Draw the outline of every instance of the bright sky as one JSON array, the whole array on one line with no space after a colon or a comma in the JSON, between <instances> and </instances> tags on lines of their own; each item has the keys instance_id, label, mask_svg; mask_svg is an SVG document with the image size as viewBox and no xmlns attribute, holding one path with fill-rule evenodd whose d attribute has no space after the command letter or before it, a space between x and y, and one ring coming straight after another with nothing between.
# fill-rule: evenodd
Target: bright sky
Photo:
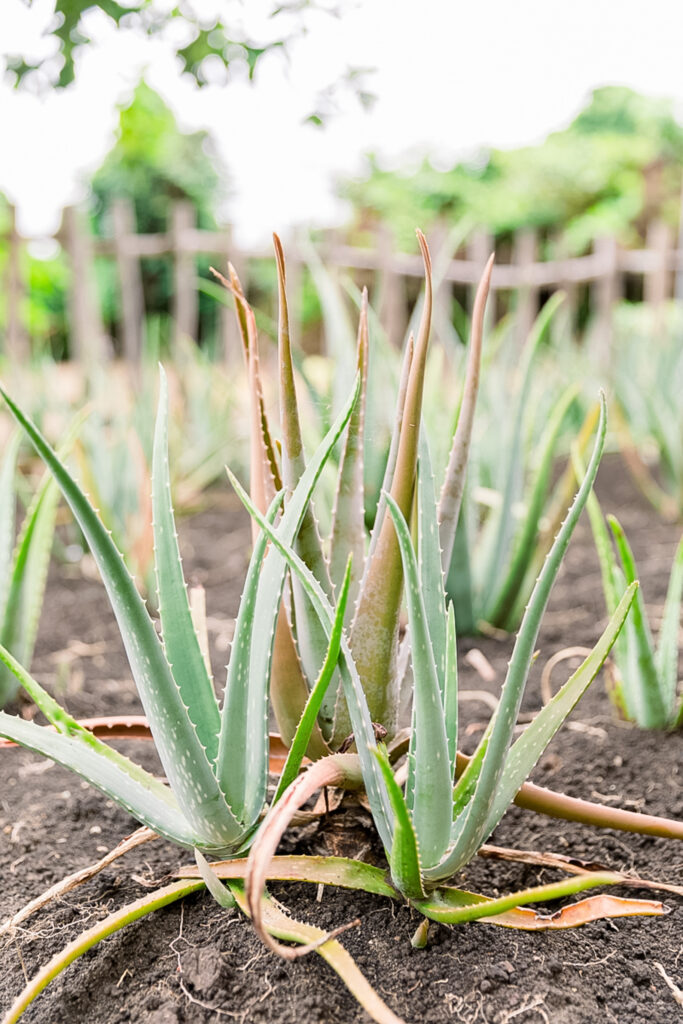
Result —
<instances>
[{"instance_id":1,"label":"bright sky","mask_svg":"<svg viewBox=\"0 0 683 1024\"><path fill-rule=\"evenodd\" d=\"M75 88L41 97L0 85L0 188L18 205L20 230L32 237L55 230L62 206L83 196L83 177L97 166L113 140L117 103L128 97L144 68L149 84L160 92L185 129L208 128L231 175L232 196L224 211L244 243L299 222L327 222L344 214L334 195L335 177L363 171L363 154L374 150L384 162L399 165L429 153L442 166L484 144L512 146L539 141L550 131L565 126L597 85L622 83L649 94L673 97L683 111L683 1L671 0L483 0L477 3L449 0L342 0L343 18L311 16L308 34L291 48L289 61L276 54L263 60L254 87L241 80L199 89L180 70L168 47L128 31L114 31L104 16L93 15L88 25L98 44L83 56ZM377 68L369 83L379 99L369 114L349 100L324 132L302 124L317 92L350 65ZM54 0L2 0L0 7L0 52L41 50L40 32L54 6ZM264 27L270 0L248 0L249 27ZM235 10L226 0L195 0L195 8Z\"/></svg>"}]
</instances>

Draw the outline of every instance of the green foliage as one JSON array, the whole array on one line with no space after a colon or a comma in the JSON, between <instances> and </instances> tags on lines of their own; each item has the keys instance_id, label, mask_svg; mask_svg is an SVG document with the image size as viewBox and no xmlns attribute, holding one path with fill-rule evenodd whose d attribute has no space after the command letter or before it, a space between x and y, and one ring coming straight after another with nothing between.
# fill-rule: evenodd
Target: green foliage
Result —
<instances>
[{"instance_id":1,"label":"green foliage","mask_svg":"<svg viewBox=\"0 0 683 1024\"><path fill-rule=\"evenodd\" d=\"M627 88L610 86L595 90L587 106L566 129L551 134L541 145L510 150L488 150L446 172L436 170L427 162L414 174L383 170L372 156L367 180L347 184L343 190L357 208L361 221L370 213L393 224L402 243L409 243L414 223L429 224L439 215L455 222L465 217L498 237L528 226L547 231L564 231L571 252L582 252L595 237L614 234L627 243L638 237L640 219L656 213L676 225L680 187L680 163L683 156L683 128L676 120L670 102L644 97Z\"/></svg>"},{"instance_id":2,"label":"green foliage","mask_svg":"<svg viewBox=\"0 0 683 1024\"><path fill-rule=\"evenodd\" d=\"M612 377L617 413L617 437L627 465L638 487L660 513L670 520L683 519L683 418L681 414L681 396L683 392L683 305L673 302L660 309L623 303L615 309Z\"/></svg>"},{"instance_id":3,"label":"green foliage","mask_svg":"<svg viewBox=\"0 0 683 1024\"><path fill-rule=\"evenodd\" d=\"M30 665L43 603L50 555L52 548L59 491L48 474L42 482L27 509L17 538L15 540L15 520L17 501L17 461L20 437L19 433L14 433L6 445L0 472L0 644L9 649L23 664ZM0 710L16 695L19 685L14 676L3 663L0 667Z\"/></svg>"},{"instance_id":4,"label":"green foliage","mask_svg":"<svg viewBox=\"0 0 683 1024\"><path fill-rule=\"evenodd\" d=\"M156 92L141 80L129 102L121 108L116 142L91 180L93 200L93 227L97 235L112 235L111 219L113 203L118 199L129 200L135 212L136 230L140 233L158 233L170 230L172 204L177 201L189 201L195 210L197 227L211 231L216 228L215 212L222 195L222 183L225 178L206 132L185 133L180 131L172 112ZM161 316L168 318L171 306L173 268L169 258L150 258L142 261L141 266L145 310L148 317ZM111 260L98 262L99 287L103 298L105 320L112 325L118 322L119 298L115 264ZM199 342L216 330L216 306L207 296L199 294ZM210 258L203 256L196 259L198 273L207 277Z\"/></svg>"},{"instance_id":5,"label":"green foliage","mask_svg":"<svg viewBox=\"0 0 683 1024\"><path fill-rule=\"evenodd\" d=\"M667 729L683 726L683 695L678 694L678 659L681 601L683 594L683 536L675 553L657 643L652 636L642 593L638 594L614 650L610 684L608 692L619 712L642 728ZM618 592L624 582L631 584L638 576L634 557L623 527L613 515L604 519L596 496L592 494L587 505L600 565L603 587L608 614L612 614L616 605Z\"/></svg>"},{"instance_id":6,"label":"green foliage","mask_svg":"<svg viewBox=\"0 0 683 1024\"><path fill-rule=\"evenodd\" d=\"M209 56L219 60L227 70L232 61L246 62L251 80L259 59L267 51L284 46L282 39L260 45L218 21L209 27L186 5L170 6L150 0L127 0L123 5L115 0L55 0L54 15L48 32L57 42L60 67L56 78L51 66L52 58L32 62L19 55L10 55L7 68L14 77L15 85L19 86L40 71L40 80L47 79L54 88L64 88L73 82L77 71L77 59L79 50L92 44L92 40L86 33L83 17L96 11L103 13L119 28L135 27L141 32L150 36L157 36L168 28L177 28L180 23L194 34L188 45L173 47L182 64L183 71L191 75L200 87L206 83L204 63ZM233 15L239 11L239 4L232 3Z\"/></svg>"}]
</instances>

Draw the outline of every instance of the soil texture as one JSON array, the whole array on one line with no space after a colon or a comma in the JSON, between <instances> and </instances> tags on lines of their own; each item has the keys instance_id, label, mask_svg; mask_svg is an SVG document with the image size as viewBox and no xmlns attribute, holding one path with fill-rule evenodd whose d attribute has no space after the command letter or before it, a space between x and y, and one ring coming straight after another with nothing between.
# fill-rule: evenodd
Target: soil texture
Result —
<instances>
[{"instance_id":1,"label":"soil texture","mask_svg":"<svg viewBox=\"0 0 683 1024\"><path fill-rule=\"evenodd\" d=\"M383 898L326 889L319 900L315 885L274 885L271 890L296 918L329 928L359 917L362 924L341 939L385 1001L407 1022L460 1022L466 1024L581 1024L602 1020L622 1024L674 1024L683 1012L664 976L683 988L683 905L674 895L665 899L672 912L663 917L599 922L568 932L529 934L482 924L452 928L432 925L426 950L414 950L409 941L419 921L415 911ZM353 1024L367 1019L334 973L314 954L290 964L265 950L240 912L221 910L205 892L163 909L115 934L66 970L25 1012L25 1024L139 1024L218 1024L230 1021L270 1024ZM22 750L1 749L0 832L1 920L65 875L92 863L137 827L133 819L75 776ZM546 752L531 778L544 786L623 807L676 817L683 813L683 734L648 734L616 719L599 677ZM33 673L78 717L141 712L116 626L101 584L72 566L52 566ZM4 945L0 966L0 1007L6 1008L28 978L58 950L93 922L145 893L151 884L169 879L188 854L158 840L132 852L85 885L36 914ZM222 680L250 544L249 524L233 500L215 494L210 508L182 524L181 539L187 578L205 585L214 672ZM512 808L491 839L499 845L563 853L672 883L683 885L683 847L673 842L568 824ZM523 714L539 709L541 666L560 648L594 643L606 619L598 565L586 519L579 524L552 597L538 643L540 652L523 704ZM659 622L679 527L663 524L634 490L618 459L606 458L596 488L605 510L619 515L634 548L651 622ZM341 849L339 815L289 838L282 851L342 853L372 858L379 855L368 815L354 807L340 812L352 820L351 849ZM481 638L459 642L461 690L497 692L504 676L512 640ZM547 870L476 858L455 882L492 896L560 877ZM472 750L490 713L480 695L462 700L462 748ZM156 761L149 742L127 742L124 750L153 770ZM486 683L466 657L473 647L483 653L494 673ZM577 662L566 662L554 672L556 687ZM651 893L615 889L616 895L652 897Z\"/></svg>"}]
</instances>

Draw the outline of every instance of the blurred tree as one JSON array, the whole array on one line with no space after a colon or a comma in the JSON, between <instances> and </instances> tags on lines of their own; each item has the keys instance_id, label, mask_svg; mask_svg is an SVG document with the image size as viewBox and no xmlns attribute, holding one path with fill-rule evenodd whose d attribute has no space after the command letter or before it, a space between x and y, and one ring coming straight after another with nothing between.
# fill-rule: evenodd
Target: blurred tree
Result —
<instances>
[{"instance_id":1,"label":"blurred tree","mask_svg":"<svg viewBox=\"0 0 683 1024\"><path fill-rule=\"evenodd\" d=\"M43 35L56 46L56 52L48 46L44 55L6 53L5 68L18 88L32 81L34 89L66 88L78 77L78 53L93 43L92 16L99 13L122 30L132 29L144 35L167 40L168 46L181 62L182 72L190 75L199 87L226 77L231 64L242 65L252 81L262 56L275 51L286 52L290 42L307 31L307 14L313 10L341 18L344 3L337 0L273 0L269 16L270 26L260 39L241 26L241 16L245 9L244 0L221 0L214 5L220 16L197 13L192 0L180 0L172 5L165 0L53 0L53 15ZM311 112L305 120L319 127L335 112L337 96L350 91L364 107L374 99L366 80L372 69L350 67L334 82L326 84L313 100ZM21 0L30 8L35 0ZM37 13L44 18L43 4ZM178 42L183 35L188 41Z\"/></svg>"},{"instance_id":2,"label":"blurred tree","mask_svg":"<svg viewBox=\"0 0 683 1024\"><path fill-rule=\"evenodd\" d=\"M136 228L139 233L156 233L168 230L172 204L178 200L190 200L196 212L197 227L208 230L216 229L215 211L223 194L226 172L222 169L207 132L182 133L172 112L157 93L142 80L137 87L130 102L121 108L116 142L91 180L94 232L99 235L112 235L111 212L114 199L127 198L135 210ZM142 276L146 315L166 318L170 310L173 287L171 262L166 258L150 258L142 261ZM115 269L111 261L101 261L98 275L103 301L105 319L112 331L119 318L118 288ZM200 340L204 342L215 326L216 314L215 303L200 294ZM197 262L199 274L208 275L209 258L201 257Z\"/></svg>"},{"instance_id":3,"label":"blurred tree","mask_svg":"<svg viewBox=\"0 0 683 1024\"><path fill-rule=\"evenodd\" d=\"M642 96L624 87L608 87L595 90L588 105L565 130L551 134L541 145L505 151L493 149L480 154L474 160L457 164L449 172L436 171L427 160L415 174L383 170L372 156L367 180L346 184L343 192L355 204L359 226L378 217L392 222L403 242L412 242L415 224L428 225L441 215L453 221L465 217L499 237L526 226L548 231L564 230L571 252L582 252L599 235L616 235L626 244L641 241L643 228L653 214L677 224L683 156L683 126L676 121L669 101Z\"/></svg>"}]
</instances>

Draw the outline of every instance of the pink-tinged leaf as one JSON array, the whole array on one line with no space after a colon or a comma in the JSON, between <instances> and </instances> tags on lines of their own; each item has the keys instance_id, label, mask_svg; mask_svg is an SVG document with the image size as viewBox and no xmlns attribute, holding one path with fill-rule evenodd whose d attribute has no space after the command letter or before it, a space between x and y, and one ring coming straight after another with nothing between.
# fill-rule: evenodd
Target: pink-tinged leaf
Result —
<instances>
[{"instance_id":1,"label":"pink-tinged leaf","mask_svg":"<svg viewBox=\"0 0 683 1024\"><path fill-rule=\"evenodd\" d=\"M364 517L363 451L369 351L368 318L368 296L365 288L362 295L357 347L357 367L361 380L361 391L347 428L340 468L334 509L330 559L330 574L333 585L338 590L344 577L348 554L353 556L347 615L348 620L356 604L365 561L365 526Z\"/></svg>"},{"instance_id":2,"label":"pink-tinged leaf","mask_svg":"<svg viewBox=\"0 0 683 1024\"><path fill-rule=\"evenodd\" d=\"M282 486L275 446L272 439L266 412L260 373L258 338L254 314L247 301L239 279L233 266L229 264L229 281L213 269L214 274L231 293L235 300L236 315L246 363L250 396L251 432L250 473L250 493L258 508L264 513L275 494ZM257 532L252 523L252 533L255 538Z\"/></svg>"},{"instance_id":3,"label":"pink-tinged leaf","mask_svg":"<svg viewBox=\"0 0 683 1024\"><path fill-rule=\"evenodd\" d=\"M402 595L403 577L400 551L393 523L389 518L385 518L364 579L351 631L351 646L359 675L364 687L373 721L381 723L391 736L396 732L398 700L395 664L399 613ZM421 320L409 373L403 417L390 493L406 520L410 520L415 482L425 370L431 322L432 302L431 261L427 244L422 232L417 233L425 269L425 296ZM337 738L346 726L334 729Z\"/></svg>"},{"instance_id":4,"label":"pink-tinged leaf","mask_svg":"<svg viewBox=\"0 0 683 1024\"><path fill-rule=\"evenodd\" d=\"M465 481L479 381L484 328L484 318L494 261L493 253L487 263L476 293L472 315L470 346L462 401L439 503L439 517L443 564L446 572L450 564Z\"/></svg>"},{"instance_id":5,"label":"pink-tinged leaf","mask_svg":"<svg viewBox=\"0 0 683 1024\"><path fill-rule=\"evenodd\" d=\"M311 950L309 945L295 950L280 944L269 934L262 916L265 885L271 863L283 834L295 814L318 789L327 786L343 786L348 789L351 783L362 785L358 757L347 754L335 754L317 761L291 784L276 804L272 806L259 828L249 854L245 879L245 887L248 907L256 932L267 947L287 959L293 959Z\"/></svg>"}]
</instances>

